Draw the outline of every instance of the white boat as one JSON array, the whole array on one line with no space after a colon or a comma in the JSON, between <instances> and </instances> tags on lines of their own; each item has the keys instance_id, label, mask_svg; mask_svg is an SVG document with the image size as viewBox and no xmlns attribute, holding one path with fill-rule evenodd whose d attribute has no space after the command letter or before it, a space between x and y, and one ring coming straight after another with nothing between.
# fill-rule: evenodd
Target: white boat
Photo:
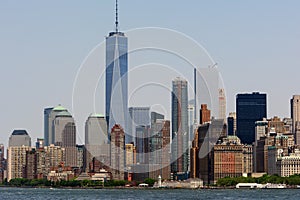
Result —
<instances>
[{"instance_id":1,"label":"white boat","mask_svg":"<svg viewBox=\"0 0 300 200\"><path fill-rule=\"evenodd\" d=\"M262 184L254 183L240 183L236 185L236 188L239 189L259 189L263 188L263 185Z\"/></svg>"},{"instance_id":2,"label":"white boat","mask_svg":"<svg viewBox=\"0 0 300 200\"><path fill-rule=\"evenodd\" d=\"M287 188L287 185L285 184L274 184L268 183L262 188L269 189L283 189Z\"/></svg>"}]
</instances>

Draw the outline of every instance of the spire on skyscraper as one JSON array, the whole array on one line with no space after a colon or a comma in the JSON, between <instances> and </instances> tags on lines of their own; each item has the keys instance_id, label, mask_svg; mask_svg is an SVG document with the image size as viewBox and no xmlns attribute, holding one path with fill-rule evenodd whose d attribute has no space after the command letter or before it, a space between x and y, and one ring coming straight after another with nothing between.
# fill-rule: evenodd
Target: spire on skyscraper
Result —
<instances>
[{"instance_id":1,"label":"spire on skyscraper","mask_svg":"<svg viewBox=\"0 0 300 200\"><path fill-rule=\"evenodd\" d=\"M116 29L116 33L118 33L118 0L116 0L116 17L115 21Z\"/></svg>"}]
</instances>

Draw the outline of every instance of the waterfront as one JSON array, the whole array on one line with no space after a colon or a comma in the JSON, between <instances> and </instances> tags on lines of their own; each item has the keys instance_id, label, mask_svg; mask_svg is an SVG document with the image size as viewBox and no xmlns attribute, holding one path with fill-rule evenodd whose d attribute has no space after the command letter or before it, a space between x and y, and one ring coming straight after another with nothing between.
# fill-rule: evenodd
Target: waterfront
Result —
<instances>
[{"instance_id":1,"label":"waterfront","mask_svg":"<svg viewBox=\"0 0 300 200\"><path fill-rule=\"evenodd\" d=\"M295 189L271 190L230 190L232 189L226 190L183 190L179 189L175 190L162 190L144 189L146 190L138 189L66 189L53 189L47 188L43 189L37 188L0 188L0 200L23 199L30 199L35 200L44 199L42 200L59 199L82 200L89 199L87 200L96 199L246 199L274 199L278 198L291 199L300 199L300 194L299 190Z\"/></svg>"}]
</instances>

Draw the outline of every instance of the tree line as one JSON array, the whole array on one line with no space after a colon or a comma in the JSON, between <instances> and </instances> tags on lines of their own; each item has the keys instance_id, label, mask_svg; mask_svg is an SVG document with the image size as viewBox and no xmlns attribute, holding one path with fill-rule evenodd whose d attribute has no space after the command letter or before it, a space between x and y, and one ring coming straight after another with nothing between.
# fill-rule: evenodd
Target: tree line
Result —
<instances>
[{"instance_id":1,"label":"tree line","mask_svg":"<svg viewBox=\"0 0 300 200\"><path fill-rule=\"evenodd\" d=\"M109 180L104 182L100 181L90 180L75 180L75 179L67 181L65 180L55 181L50 181L46 179L33 179L33 180L22 178L15 178L17 179L12 179L8 182L6 179L2 184L3 186L20 187L76 187L80 188L99 187L124 187L127 185L134 186L138 186L139 182L130 182L122 180L118 181L119 180ZM147 179L143 182L149 184L149 186L153 186L155 182L155 180L151 179Z\"/></svg>"},{"instance_id":2,"label":"tree line","mask_svg":"<svg viewBox=\"0 0 300 200\"><path fill-rule=\"evenodd\" d=\"M300 185L300 174L296 174L298 175L293 175L289 177L281 177L277 175L265 175L261 177L257 178L249 177L236 177L234 178L230 177L226 177L218 180L217 182L217 186L228 187L232 186L236 186L239 183L252 183L265 184L269 183L276 184L286 184L292 186Z\"/></svg>"}]
</instances>

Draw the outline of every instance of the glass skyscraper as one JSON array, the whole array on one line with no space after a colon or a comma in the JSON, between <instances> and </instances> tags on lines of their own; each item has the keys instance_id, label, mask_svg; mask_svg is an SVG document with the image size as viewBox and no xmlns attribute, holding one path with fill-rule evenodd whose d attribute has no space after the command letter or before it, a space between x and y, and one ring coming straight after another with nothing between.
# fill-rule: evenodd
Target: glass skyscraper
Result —
<instances>
[{"instance_id":1,"label":"glass skyscraper","mask_svg":"<svg viewBox=\"0 0 300 200\"><path fill-rule=\"evenodd\" d=\"M264 118L267 118L267 94L253 93L251 94L238 94L236 100L237 123L237 136L242 140L240 141L244 144L252 144L255 140L255 123L256 121L260 121Z\"/></svg>"},{"instance_id":2,"label":"glass skyscraper","mask_svg":"<svg viewBox=\"0 0 300 200\"><path fill-rule=\"evenodd\" d=\"M117 31L109 33L109 35L106 39L106 104L105 102L106 110L106 118L109 132L115 124L120 124L125 131L125 133L128 127L127 117L128 115L128 78L127 74L128 70L128 58L127 54L128 48L128 42L127 38L124 33L120 32L116 29Z\"/></svg>"},{"instance_id":3,"label":"glass skyscraper","mask_svg":"<svg viewBox=\"0 0 300 200\"><path fill-rule=\"evenodd\" d=\"M187 81L180 78L176 78L172 83L172 102L171 100L172 108L172 164L171 169L173 173L179 174L183 174L187 172L189 164L188 153L189 150L188 145L189 134L188 119L188 96Z\"/></svg>"}]
</instances>

